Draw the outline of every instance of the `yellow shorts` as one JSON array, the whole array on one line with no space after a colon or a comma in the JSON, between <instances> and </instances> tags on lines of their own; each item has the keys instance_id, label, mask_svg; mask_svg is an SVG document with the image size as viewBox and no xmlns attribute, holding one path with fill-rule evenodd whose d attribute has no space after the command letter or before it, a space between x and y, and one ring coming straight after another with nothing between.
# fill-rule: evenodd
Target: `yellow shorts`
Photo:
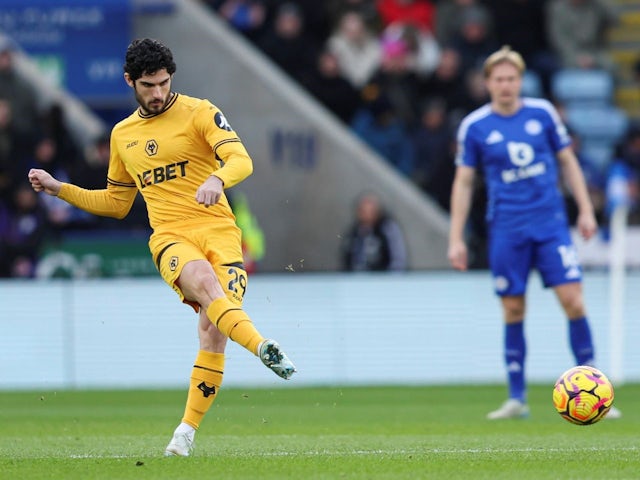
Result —
<instances>
[{"instance_id":1,"label":"yellow shorts","mask_svg":"<svg viewBox=\"0 0 640 480\"><path fill-rule=\"evenodd\" d=\"M172 222L157 229L150 237L149 246L153 259L164 281L176 291L183 302L193 307L198 313L201 306L184 298L184 294L176 283L184 265L193 260L206 260L211 264L218 279L229 300L241 306L247 285L247 276L243 263L241 244L241 231L232 219L222 218Z\"/></svg>"}]
</instances>

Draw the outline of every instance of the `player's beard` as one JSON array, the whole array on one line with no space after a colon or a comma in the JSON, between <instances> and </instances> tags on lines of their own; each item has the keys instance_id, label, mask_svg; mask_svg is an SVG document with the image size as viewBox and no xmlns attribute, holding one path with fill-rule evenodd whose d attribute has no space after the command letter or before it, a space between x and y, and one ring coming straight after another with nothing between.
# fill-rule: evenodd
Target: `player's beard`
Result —
<instances>
[{"instance_id":1,"label":"player's beard","mask_svg":"<svg viewBox=\"0 0 640 480\"><path fill-rule=\"evenodd\" d=\"M140 106L141 110L146 114L157 114L163 111L167 104L172 94L170 90L164 99L158 99L154 98L146 102L144 100L141 95L140 96L136 90L135 95L136 100Z\"/></svg>"}]
</instances>

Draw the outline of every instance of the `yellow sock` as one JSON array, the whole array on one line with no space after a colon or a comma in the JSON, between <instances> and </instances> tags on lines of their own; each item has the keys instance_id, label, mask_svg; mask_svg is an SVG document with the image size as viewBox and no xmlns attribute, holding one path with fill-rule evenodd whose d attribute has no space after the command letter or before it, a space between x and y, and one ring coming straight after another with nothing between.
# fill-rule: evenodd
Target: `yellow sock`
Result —
<instances>
[{"instance_id":1,"label":"yellow sock","mask_svg":"<svg viewBox=\"0 0 640 480\"><path fill-rule=\"evenodd\" d=\"M197 429L204 416L214 402L222 382L224 366L224 354L220 353L216 353L200 350L195 361L191 376L186 406L182 422L186 423Z\"/></svg>"},{"instance_id":2,"label":"yellow sock","mask_svg":"<svg viewBox=\"0 0 640 480\"><path fill-rule=\"evenodd\" d=\"M259 344L265 339L257 330L246 313L241 307L235 304L225 297L214 300L209 306L206 312L209 319L222 333L250 351L257 355L257 351Z\"/></svg>"}]
</instances>

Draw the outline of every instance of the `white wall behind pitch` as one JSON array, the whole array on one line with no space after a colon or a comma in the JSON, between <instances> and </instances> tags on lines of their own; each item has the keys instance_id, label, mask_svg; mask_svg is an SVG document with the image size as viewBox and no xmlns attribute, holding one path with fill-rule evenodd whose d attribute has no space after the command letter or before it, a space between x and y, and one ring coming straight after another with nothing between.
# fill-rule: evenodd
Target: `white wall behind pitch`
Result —
<instances>
[{"instance_id":1,"label":"white wall behind pitch","mask_svg":"<svg viewBox=\"0 0 640 480\"><path fill-rule=\"evenodd\" d=\"M257 386L369 384L503 383L502 327L498 301L493 295L488 272L455 273L447 272L376 275L305 274L291 273L278 275L256 275L251 277L244 307L264 335L278 339L300 371L287 383L264 368L258 359L233 343L228 346L224 382L226 386ZM72 280L68 281L0 281L0 389L123 388L186 387L197 348L196 313L180 303L174 292L159 279ZM573 363L569 350L566 323L551 291L542 290L538 277L532 276L529 288L527 327L529 380L549 383ZM603 272L587 272L584 289L596 346L597 364L606 372L611 354L608 333L608 276ZM640 380L640 329L636 320L640 305L640 273L627 276L623 365L626 380Z\"/></svg>"}]
</instances>

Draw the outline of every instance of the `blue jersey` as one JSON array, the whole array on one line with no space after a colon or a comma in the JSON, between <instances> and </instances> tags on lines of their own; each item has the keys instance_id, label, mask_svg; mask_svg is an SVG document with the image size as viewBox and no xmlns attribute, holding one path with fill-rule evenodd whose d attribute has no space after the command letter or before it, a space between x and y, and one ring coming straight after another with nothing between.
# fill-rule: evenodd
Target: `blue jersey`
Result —
<instances>
[{"instance_id":1,"label":"blue jersey","mask_svg":"<svg viewBox=\"0 0 640 480\"><path fill-rule=\"evenodd\" d=\"M520 109L509 117L494 112L488 104L472 112L463 119L458 130L456 164L480 169L484 174L488 192L487 219L495 227L508 230L517 229L527 225L541 225L552 217L557 220L564 217L564 204L558 183L558 170L556 153L570 144L568 133L557 112L549 101L542 99L524 98Z\"/></svg>"}]
</instances>

